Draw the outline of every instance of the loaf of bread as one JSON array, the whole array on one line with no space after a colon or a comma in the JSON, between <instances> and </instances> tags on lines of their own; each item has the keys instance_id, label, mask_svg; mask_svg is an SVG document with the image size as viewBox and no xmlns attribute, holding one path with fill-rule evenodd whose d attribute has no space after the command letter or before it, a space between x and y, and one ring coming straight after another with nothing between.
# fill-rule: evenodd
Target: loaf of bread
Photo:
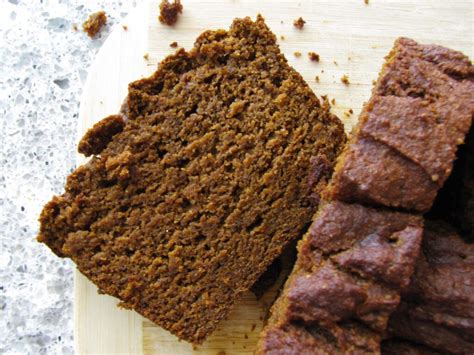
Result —
<instances>
[{"instance_id":1,"label":"loaf of bread","mask_svg":"<svg viewBox=\"0 0 474 355\"><path fill-rule=\"evenodd\" d=\"M351 140L338 160L332 181L323 194L327 200L320 208L309 231L299 243L297 261L280 297L273 306L270 318L260 337L257 354L326 354L381 353L380 343L386 331L389 318L399 305L401 292L409 285L418 255L423 232L423 218L420 213L430 210L438 192L450 175L459 145L463 143L471 125L474 107L473 67L469 59L460 53L436 45L421 45L409 39L402 38L397 40L385 63L370 99L363 109ZM387 344L387 350L399 345Z\"/></svg>"}]
</instances>

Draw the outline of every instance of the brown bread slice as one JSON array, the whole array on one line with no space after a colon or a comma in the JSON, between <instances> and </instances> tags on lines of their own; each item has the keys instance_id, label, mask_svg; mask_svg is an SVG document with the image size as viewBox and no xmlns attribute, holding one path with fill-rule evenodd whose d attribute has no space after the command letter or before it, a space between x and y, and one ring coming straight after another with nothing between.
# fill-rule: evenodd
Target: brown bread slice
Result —
<instances>
[{"instance_id":1,"label":"brown bread slice","mask_svg":"<svg viewBox=\"0 0 474 355\"><path fill-rule=\"evenodd\" d=\"M458 52L436 45L421 45L410 39L402 38L397 40L380 74L371 98L362 111L355 134L357 138L352 141L338 162L333 179L331 194L333 198L350 202L363 202L375 205L407 209L422 212L428 212L439 189L450 175L458 146L463 143L466 135L469 130L474 112L474 69L469 58ZM360 157L355 164L353 156Z\"/></svg>"},{"instance_id":2,"label":"brown bread slice","mask_svg":"<svg viewBox=\"0 0 474 355\"><path fill-rule=\"evenodd\" d=\"M133 309L185 340L199 344L215 329L219 320L225 317L244 291L248 290L288 243L304 234L319 203L319 193L345 140L342 123L317 98L299 74L289 66L276 43L276 38L259 15L255 23L248 18L235 20L230 29L203 32L190 52L180 51L164 60L151 77L131 83L127 100L121 116L111 116L93 127L80 143L80 150L87 155L95 154L88 163L80 167L69 176L63 195L53 198L45 207L40 217L41 227L38 239L46 244L59 256L72 258L82 273L94 282L102 292L120 298L122 306Z\"/></svg>"}]
</instances>

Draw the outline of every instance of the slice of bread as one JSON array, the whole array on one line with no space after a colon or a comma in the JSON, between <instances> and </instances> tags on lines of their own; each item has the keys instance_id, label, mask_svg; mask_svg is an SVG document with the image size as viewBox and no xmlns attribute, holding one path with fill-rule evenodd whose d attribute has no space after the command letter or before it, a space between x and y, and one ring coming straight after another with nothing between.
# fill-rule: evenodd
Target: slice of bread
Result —
<instances>
[{"instance_id":1,"label":"slice of bread","mask_svg":"<svg viewBox=\"0 0 474 355\"><path fill-rule=\"evenodd\" d=\"M275 36L260 17L254 22L248 18L235 20L230 30L204 31L190 52L180 50L160 63L158 69L151 77L131 83L127 100L121 115L110 116L93 127L80 142L80 151L93 157L69 176L63 195L54 198L45 206L40 218L41 226L38 240L47 244L58 256L71 258L82 273L95 283L101 291L119 298L123 307L133 309L182 339L199 344L215 329L219 320L225 318L241 294L249 289L289 242L301 236L306 231L319 202L319 193L330 175L335 159L345 142L343 124L329 112L328 103L321 103L299 74L290 67L278 47Z\"/></svg>"}]
</instances>

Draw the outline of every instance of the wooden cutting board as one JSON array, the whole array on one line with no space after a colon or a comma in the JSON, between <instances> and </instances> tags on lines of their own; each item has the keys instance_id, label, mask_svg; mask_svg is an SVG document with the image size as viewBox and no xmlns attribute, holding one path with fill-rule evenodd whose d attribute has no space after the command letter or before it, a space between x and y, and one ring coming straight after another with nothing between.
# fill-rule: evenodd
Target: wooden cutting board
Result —
<instances>
[{"instance_id":1,"label":"wooden cutting board","mask_svg":"<svg viewBox=\"0 0 474 355\"><path fill-rule=\"evenodd\" d=\"M266 19L267 23L278 37L281 49L293 67L301 73L317 95L326 94L335 101L333 111L344 121L347 131L355 124L363 102L369 98L372 83L395 39L400 36L410 37L424 43L436 43L460 50L473 58L473 32L474 6L471 0L438 1L434 0L392 1L372 0L366 5L363 0L348 1L340 0L312 1L276 0L183 0L184 12L176 26L171 28L158 23L158 1L144 2L113 31L102 47L89 71L81 103L78 130L79 139L91 125L108 114L117 113L126 94L129 82L152 73L160 60L174 51L169 45L174 40L187 49L191 48L196 37L204 30L222 28L227 29L235 17L255 16L260 12ZM276 294L276 290L270 290L260 302L250 293L246 294L230 316L206 343L197 348L185 343L133 312L116 308L117 300L111 297L97 294L97 288L77 271L75 281L75 345L78 354L106 353L157 354L252 354L254 349L266 310ZM304 30L293 28L293 20L301 16L307 21ZM306 54L311 51L317 52L321 58L320 63L311 62ZM345 86L339 79L346 73L351 84ZM83 163L83 157L78 155L78 163ZM294 52L301 52L298 58Z\"/></svg>"}]
</instances>

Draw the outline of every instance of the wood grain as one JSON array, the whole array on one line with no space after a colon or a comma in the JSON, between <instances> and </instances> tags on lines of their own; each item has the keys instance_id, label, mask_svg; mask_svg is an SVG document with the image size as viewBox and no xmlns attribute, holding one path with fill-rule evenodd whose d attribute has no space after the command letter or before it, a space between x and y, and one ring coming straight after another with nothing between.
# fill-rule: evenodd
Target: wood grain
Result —
<instances>
[{"instance_id":1,"label":"wood grain","mask_svg":"<svg viewBox=\"0 0 474 355\"><path fill-rule=\"evenodd\" d=\"M152 73L158 62L175 50L168 45L176 40L180 46L189 49L198 35L206 29L228 28L234 18L262 14L279 39L280 47L292 66L301 73L317 95L327 94L330 99L335 99L333 110L344 122L347 130L352 127L363 104L369 97L372 83L395 39L400 36L410 37L423 43L436 43L460 50L472 57L474 45L473 36L474 3L470 0L445 1L427 0L409 1L371 0L367 6L363 0L348 1L344 0L309 1L275 0L183 0L184 12L175 27L166 27L158 23L158 1L145 2L140 6L115 29L104 44L89 71L82 98L78 126L78 139L95 122L107 115L117 112L126 94L128 82ZM246 293L231 315L205 344L196 348L184 342L178 342L176 338L135 313L117 308L117 300L111 297L97 294L97 288L77 272L75 284L75 340L77 353L82 354L195 354L217 354L224 351L228 354L252 354L266 310L277 292L274 288L260 302L250 293ZM301 16L307 21L302 31L292 27L293 20ZM321 62L311 62L306 55L311 51L318 52ZM351 84L345 86L339 79L346 73ZM127 32L122 28L122 24L129 26ZM78 156L78 163L83 163L83 157ZM300 57L294 56L295 51L302 53ZM148 52L148 61L143 57ZM347 112L353 110L352 116Z\"/></svg>"}]
</instances>

